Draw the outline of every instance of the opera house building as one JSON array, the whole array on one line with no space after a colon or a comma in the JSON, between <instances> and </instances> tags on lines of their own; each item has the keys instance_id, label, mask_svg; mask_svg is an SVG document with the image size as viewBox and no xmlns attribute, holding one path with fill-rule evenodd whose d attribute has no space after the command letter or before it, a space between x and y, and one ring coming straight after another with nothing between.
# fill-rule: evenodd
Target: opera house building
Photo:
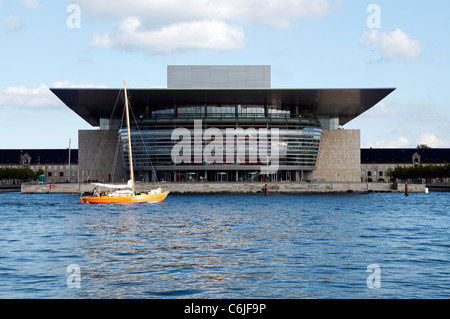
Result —
<instances>
[{"instance_id":1,"label":"opera house building","mask_svg":"<svg viewBox=\"0 0 450 319\"><path fill-rule=\"evenodd\" d=\"M299 89L271 88L271 66L253 66L167 66L167 88L127 88L131 115L131 142L136 180L146 182L158 180L167 182L190 181L209 181L213 182L250 181L361 181L360 130L345 130L346 124L377 104L392 92L393 88ZM128 138L123 122L124 86L116 89L97 89L63 88L51 89L53 93L71 109L92 126L93 130L80 130L78 142L78 161L81 181L119 182L127 179L129 174L128 151Z\"/></svg>"}]
</instances>

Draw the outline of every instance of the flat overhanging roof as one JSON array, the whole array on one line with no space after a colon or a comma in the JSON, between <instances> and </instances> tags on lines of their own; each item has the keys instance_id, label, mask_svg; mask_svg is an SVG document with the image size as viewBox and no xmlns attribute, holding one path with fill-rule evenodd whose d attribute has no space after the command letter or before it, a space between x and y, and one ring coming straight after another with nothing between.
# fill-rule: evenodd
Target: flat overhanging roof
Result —
<instances>
[{"instance_id":1,"label":"flat overhanging roof","mask_svg":"<svg viewBox=\"0 0 450 319\"><path fill-rule=\"evenodd\" d=\"M319 116L339 117L339 124L344 125L374 106L395 90L394 88L378 88L374 89L128 89L130 104L135 114L141 114L145 112L146 107L154 107L180 105L211 105L215 104L270 105L275 101L277 105L284 105L293 107L298 106L300 113L309 113ZM123 89L78 89L54 88L50 90L72 110L93 126L99 126L100 118L110 118L117 100L117 106L120 110L123 103ZM122 90L121 99L117 99Z\"/></svg>"}]
</instances>

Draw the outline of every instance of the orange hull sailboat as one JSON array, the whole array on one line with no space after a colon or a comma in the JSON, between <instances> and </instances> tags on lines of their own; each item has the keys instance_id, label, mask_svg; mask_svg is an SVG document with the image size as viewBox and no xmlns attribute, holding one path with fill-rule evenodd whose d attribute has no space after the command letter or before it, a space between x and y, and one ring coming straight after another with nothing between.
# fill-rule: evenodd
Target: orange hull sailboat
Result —
<instances>
[{"instance_id":1,"label":"orange hull sailboat","mask_svg":"<svg viewBox=\"0 0 450 319\"><path fill-rule=\"evenodd\" d=\"M150 203L155 203L162 202L167 196L169 192L151 193L146 193L135 195L131 193L129 194L124 194L119 191L117 192L106 195L100 196L89 196L81 197L81 203L96 204L122 203L143 203L141 202Z\"/></svg>"},{"instance_id":2,"label":"orange hull sailboat","mask_svg":"<svg viewBox=\"0 0 450 319\"><path fill-rule=\"evenodd\" d=\"M95 187L93 194L88 196L80 196L81 203L96 204L130 203L156 203L161 202L168 196L169 192L164 192L159 188L146 193L136 194L135 191L135 186L133 164L131 143L130 124L129 109L126 85L124 80L125 90L124 88L125 96L125 105L128 139L128 154L130 166L130 179L126 185L119 185L107 184L93 183L94 186L110 189L116 189L112 192L100 193Z\"/></svg>"}]
</instances>

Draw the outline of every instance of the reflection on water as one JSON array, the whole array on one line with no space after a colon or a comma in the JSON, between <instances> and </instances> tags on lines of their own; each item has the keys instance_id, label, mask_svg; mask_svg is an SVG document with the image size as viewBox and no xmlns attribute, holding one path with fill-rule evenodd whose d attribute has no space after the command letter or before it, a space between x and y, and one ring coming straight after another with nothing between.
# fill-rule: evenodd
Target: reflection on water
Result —
<instances>
[{"instance_id":1,"label":"reflection on water","mask_svg":"<svg viewBox=\"0 0 450 319\"><path fill-rule=\"evenodd\" d=\"M398 194L338 195L277 195L266 197L259 195L170 195L162 205L137 204L125 205L81 205L76 195L38 195L0 194L0 242L0 297L7 298L308 298L449 298L450 279L448 266L450 242L448 205L450 196L443 193L414 194L407 198ZM66 266L77 263L81 270L81 289L67 289ZM378 264L382 270L381 289L369 289L366 283L369 264Z\"/></svg>"}]
</instances>

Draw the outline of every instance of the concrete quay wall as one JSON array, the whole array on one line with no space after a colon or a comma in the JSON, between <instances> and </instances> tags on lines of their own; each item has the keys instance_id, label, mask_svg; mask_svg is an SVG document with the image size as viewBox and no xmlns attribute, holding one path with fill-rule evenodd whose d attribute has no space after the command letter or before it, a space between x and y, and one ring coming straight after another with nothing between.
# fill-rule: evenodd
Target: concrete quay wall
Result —
<instances>
[{"instance_id":1,"label":"concrete quay wall","mask_svg":"<svg viewBox=\"0 0 450 319\"><path fill-rule=\"evenodd\" d=\"M19 192L21 190L21 186L19 185L13 185L9 186L0 186L0 193L15 192Z\"/></svg>"},{"instance_id":2,"label":"concrete quay wall","mask_svg":"<svg viewBox=\"0 0 450 319\"><path fill-rule=\"evenodd\" d=\"M264 192L265 186L267 184L269 194L285 194L308 193L349 193L386 192L392 192L405 193L405 184L399 184L395 190L393 184L381 183L279 183L234 183L161 183L160 186L163 190L168 191L174 194L205 194L236 193L248 194ZM23 184L21 190L22 194L74 194L82 192L91 192L95 186L88 184L67 184L39 185ZM150 191L158 186L152 183L138 183L136 185L136 192L143 192ZM426 189L425 184L410 184L408 187L408 193L425 193Z\"/></svg>"},{"instance_id":3,"label":"concrete quay wall","mask_svg":"<svg viewBox=\"0 0 450 319\"><path fill-rule=\"evenodd\" d=\"M426 187L429 188L430 191L443 192L450 192L450 185L446 185L432 184L427 184Z\"/></svg>"}]
</instances>

